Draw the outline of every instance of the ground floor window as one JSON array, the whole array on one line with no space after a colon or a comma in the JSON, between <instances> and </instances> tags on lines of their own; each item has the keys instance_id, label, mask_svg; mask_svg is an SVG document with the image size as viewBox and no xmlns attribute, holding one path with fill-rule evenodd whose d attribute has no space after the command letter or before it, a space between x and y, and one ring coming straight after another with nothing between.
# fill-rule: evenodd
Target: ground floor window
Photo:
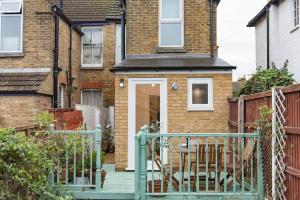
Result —
<instances>
[{"instance_id":1,"label":"ground floor window","mask_svg":"<svg viewBox=\"0 0 300 200\"><path fill-rule=\"evenodd\" d=\"M102 92L99 90L90 89L88 90L81 90L81 104L86 105L94 106L98 107L102 106L103 102L102 97Z\"/></svg>"},{"instance_id":2,"label":"ground floor window","mask_svg":"<svg viewBox=\"0 0 300 200\"><path fill-rule=\"evenodd\" d=\"M60 86L59 84L58 93L58 104L59 108L64 108L64 96L65 86L61 84Z\"/></svg>"},{"instance_id":3,"label":"ground floor window","mask_svg":"<svg viewBox=\"0 0 300 200\"><path fill-rule=\"evenodd\" d=\"M213 110L213 79L211 78L192 78L188 79L188 110Z\"/></svg>"}]
</instances>

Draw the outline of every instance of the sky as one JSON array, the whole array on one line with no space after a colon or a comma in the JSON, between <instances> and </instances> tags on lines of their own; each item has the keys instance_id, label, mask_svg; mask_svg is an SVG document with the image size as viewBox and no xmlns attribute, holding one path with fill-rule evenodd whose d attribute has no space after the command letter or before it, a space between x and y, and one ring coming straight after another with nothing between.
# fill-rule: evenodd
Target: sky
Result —
<instances>
[{"instance_id":1,"label":"sky","mask_svg":"<svg viewBox=\"0 0 300 200\"><path fill-rule=\"evenodd\" d=\"M247 28L247 23L264 7L268 0L221 0L218 9L218 35L219 57L223 59L229 63L237 67L233 74L233 80L236 81L240 77L244 76L244 75L248 76L255 71L256 66L255 65L256 61L255 56L255 28Z\"/></svg>"}]
</instances>

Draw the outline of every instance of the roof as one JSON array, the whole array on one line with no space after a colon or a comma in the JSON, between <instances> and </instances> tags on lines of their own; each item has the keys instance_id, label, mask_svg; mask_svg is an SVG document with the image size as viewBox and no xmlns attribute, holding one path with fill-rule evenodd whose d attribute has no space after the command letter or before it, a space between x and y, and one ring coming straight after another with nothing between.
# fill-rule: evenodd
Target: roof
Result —
<instances>
[{"instance_id":1,"label":"roof","mask_svg":"<svg viewBox=\"0 0 300 200\"><path fill-rule=\"evenodd\" d=\"M71 21L76 22L95 22L104 21L108 19L120 19L120 12L119 3L118 5L119 0L63 0L63 12ZM59 0L47 0L53 5L59 5Z\"/></svg>"},{"instance_id":2,"label":"roof","mask_svg":"<svg viewBox=\"0 0 300 200\"><path fill-rule=\"evenodd\" d=\"M276 6L279 2L279 0L270 0L259 13L248 22L247 27L255 27L258 21L261 21L259 20L266 16L267 11L267 7L268 9L272 4L276 4Z\"/></svg>"},{"instance_id":3,"label":"roof","mask_svg":"<svg viewBox=\"0 0 300 200\"><path fill-rule=\"evenodd\" d=\"M13 94L16 93L38 93L39 90L42 84L46 79L49 74L50 73L46 70L38 70L22 69L18 70L12 69L1 69L0 72L0 94L7 93Z\"/></svg>"},{"instance_id":4,"label":"roof","mask_svg":"<svg viewBox=\"0 0 300 200\"><path fill-rule=\"evenodd\" d=\"M127 71L136 70L140 71L161 70L231 70L237 68L229 64L223 60L217 57L211 57L206 55L198 54L150 54L148 55L132 55L127 58L123 61L113 67L111 71Z\"/></svg>"}]
</instances>

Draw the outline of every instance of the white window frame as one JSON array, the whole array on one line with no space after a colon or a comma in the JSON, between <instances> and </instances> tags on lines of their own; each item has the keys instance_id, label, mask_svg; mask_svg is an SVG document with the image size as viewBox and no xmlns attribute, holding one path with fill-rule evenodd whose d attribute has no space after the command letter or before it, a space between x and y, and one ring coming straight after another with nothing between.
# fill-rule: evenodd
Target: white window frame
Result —
<instances>
[{"instance_id":1,"label":"white window frame","mask_svg":"<svg viewBox=\"0 0 300 200\"><path fill-rule=\"evenodd\" d=\"M9 12L5 13L1 13L1 10L0 13L0 54L3 53L22 53L23 51L23 30L24 22L23 24L24 9L24 5L23 0L2 0L2 2L20 2L21 10L21 14L10 14ZM21 32L20 39L20 50L18 51L1 51L2 34L1 29L2 31L2 16L12 16L10 17L16 16L20 16L21 18L21 27L20 34ZM1 6L1 0L0 2L0 8Z\"/></svg>"},{"instance_id":2,"label":"white window frame","mask_svg":"<svg viewBox=\"0 0 300 200\"><path fill-rule=\"evenodd\" d=\"M81 89L81 101L80 101L82 105L86 105L87 104L83 104L83 91L90 91L94 92L95 91L100 92L101 102L100 107L104 106L103 105L103 92L99 89ZM92 105L87 105L90 106Z\"/></svg>"},{"instance_id":3,"label":"white window frame","mask_svg":"<svg viewBox=\"0 0 300 200\"><path fill-rule=\"evenodd\" d=\"M294 0L293 3L293 26L295 27L299 27L300 23L300 15L299 11L300 13L299 2L300 4L299 0Z\"/></svg>"},{"instance_id":4,"label":"white window frame","mask_svg":"<svg viewBox=\"0 0 300 200\"><path fill-rule=\"evenodd\" d=\"M188 100L187 107L189 111L213 111L213 79L211 78L189 78L188 81L188 92L187 90ZM193 97L191 96L193 95L192 86L194 84L207 84L208 86L208 104L193 104L192 101Z\"/></svg>"},{"instance_id":5,"label":"white window frame","mask_svg":"<svg viewBox=\"0 0 300 200\"><path fill-rule=\"evenodd\" d=\"M101 63L99 64L83 64L83 38L81 41L81 67L84 68L101 68L103 67L104 53L103 55L104 49L104 39L103 41L104 35L104 31L103 27L99 26L85 26L81 28L83 29L81 30L88 29L100 29L102 33L102 50L101 54L102 52L101 58L102 56Z\"/></svg>"},{"instance_id":6,"label":"white window frame","mask_svg":"<svg viewBox=\"0 0 300 200\"><path fill-rule=\"evenodd\" d=\"M116 29L115 44L116 44L115 47L115 62L116 64L120 62L121 62L121 60L117 60L118 51L118 47L121 48L121 44L122 42L121 40L123 39L120 39L120 43L117 43L118 32L117 31L119 27L120 31L120 34L119 32L121 38L121 26L120 24L116 24ZM121 54L123 53L121 52L120 52Z\"/></svg>"},{"instance_id":7,"label":"white window frame","mask_svg":"<svg viewBox=\"0 0 300 200\"><path fill-rule=\"evenodd\" d=\"M184 47L184 0L179 0L180 2L180 18L178 19L163 19L162 14L162 1L164 0L159 0L159 28L158 32L159 38L159 47L172 47L176 48ZM161 24L171 24L174 23L181 23L181 44L179 45L173 45L163 46L161 43Z\"/></svg>"}]
</instances>

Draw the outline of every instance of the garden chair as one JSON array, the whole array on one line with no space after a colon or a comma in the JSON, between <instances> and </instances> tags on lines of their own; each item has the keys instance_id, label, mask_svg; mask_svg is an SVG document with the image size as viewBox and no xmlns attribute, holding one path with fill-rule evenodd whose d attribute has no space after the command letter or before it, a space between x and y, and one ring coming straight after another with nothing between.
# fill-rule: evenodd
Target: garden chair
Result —
<instances>
[{"instance_id":1,"label":"garden chair","mask_svg":"<svg viewBox=\"0 0 300 200\"><path fill-rule=\"evenodd\" d=\"M223 159L222 153L224 148L223 144L218 144L217 150L215 144L211 143L212 144L208 144L208 153L207 151L208 158L206 159L206 144L200 144L198 150L198 158L196 155L196 162L192 163L194 170L194 175L192 176L194 192L196 188L197 177L199 178L199 181L206 181L206 176L208 176L208 182L213 184L214 185L216 179L215 177L217 174L219 178L220 176L222 159ZM204 175L201 174L197 176L197 166L197 161L198 163L198 173L206 172L206 162L207 160L208 166L208 173ZM216 168L217 166L217 170L216 172ZM214 176L211 175L214 174Z\"/></svg>"},{"instance_id":2,"label":"garden chair","mask_svg":"<svg viewBox=\"0 0 300 200\"><path fill-rule=\"evenodd\" d=\"M171 170L169 164L162 164L162 162L159 155L154 151L154 161L159 171L163 171L164 180L169 181L171 175L171 183L173 187L176 191L179 191L179 182L174 175L174 174L178 172L178 167L172 167L172 177L171 174ZM152 152L151 144L149 142L148 145L149 152Z\"/></svg>"},{"instance_id":3,"label":"garden chair","mask_svg":"<svg viewBox=\"0 0 300 200\"><path fill-rule=\"evenodd\" d=\"M241 184L242 180L241 181L242 171L242 162L244 162L244 174L245 174L247 167L246 167L249 162L251 158L251 154L252 154L254 158L254 153L256 142L256 140L253 140L253 145L251 150L251 142L249 141L246 142L246 145L244 149L244 156L243 158L238 160L235 166L236 175L235 176L237 183ZM232 187L233 181L234 167L232 163L226 165L226 178L228 187ZM219 183L220 186L224 186L225 178L223 178ZM221 169L224 169L224 163L222 163Z\"/></svg>"}]
</instances>

